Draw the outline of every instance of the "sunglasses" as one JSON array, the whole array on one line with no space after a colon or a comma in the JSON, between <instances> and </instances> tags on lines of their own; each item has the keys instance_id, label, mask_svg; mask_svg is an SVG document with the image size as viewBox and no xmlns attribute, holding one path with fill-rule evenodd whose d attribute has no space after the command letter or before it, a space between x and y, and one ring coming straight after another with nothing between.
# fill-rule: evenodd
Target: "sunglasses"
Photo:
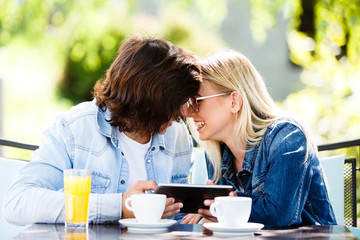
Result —
<instances>
[{"instance_id":1,"label":"sunglasses","mask_svg":"<svg viewBox=\"0 0 360 240\"><path fill-rule=\"evenodd\" d=\"M222 93L218 94L206 96L195 98L191 97L187 102L188 109L191 105L192 109L196 112L199 112L199 104L202 100L215 97L227 95L230 93Z\"/></svg>"}]
</instances>

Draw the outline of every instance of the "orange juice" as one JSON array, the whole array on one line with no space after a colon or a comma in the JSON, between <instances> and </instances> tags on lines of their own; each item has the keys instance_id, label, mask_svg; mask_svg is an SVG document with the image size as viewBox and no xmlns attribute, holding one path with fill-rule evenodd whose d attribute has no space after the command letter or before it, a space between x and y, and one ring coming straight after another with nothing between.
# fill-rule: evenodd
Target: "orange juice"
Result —
<instances>
[{"instance_id":1,"label":"orange juice","mask_svg":"<svg viewBox=\"0 0 360 240\"><path fill-rule=\"evenodd\" d=\"M88 211L89 199L91 188L91 172L89 176L70 176L64 175L64 181L65 203L65 221L67 226L77 226L77 225L86 227L88 219Z\"/></svg>"}]
</instances>

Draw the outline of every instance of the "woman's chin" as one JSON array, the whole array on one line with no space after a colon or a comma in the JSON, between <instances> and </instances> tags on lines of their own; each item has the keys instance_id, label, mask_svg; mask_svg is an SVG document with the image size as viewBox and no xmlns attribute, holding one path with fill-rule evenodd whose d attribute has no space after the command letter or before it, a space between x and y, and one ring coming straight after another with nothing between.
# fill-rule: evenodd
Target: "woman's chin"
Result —
<instances>
[{"instance_id":1,"label":"woman's chin","mask_svg":"<svg viewBox=\"0 0 360 240\"><path fill-rule=\"evenodd\" d=\"M199 134L199 139L203 141L207 140L209 139L205 136L201 134Z\"/></svg>"}]
</instances>

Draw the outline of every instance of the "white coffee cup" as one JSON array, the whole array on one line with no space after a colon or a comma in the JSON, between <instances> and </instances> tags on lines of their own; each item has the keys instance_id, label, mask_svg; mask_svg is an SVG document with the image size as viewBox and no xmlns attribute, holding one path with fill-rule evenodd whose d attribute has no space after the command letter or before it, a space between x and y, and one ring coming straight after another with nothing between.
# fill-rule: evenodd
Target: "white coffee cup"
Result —
<instances>
[{"instance_id":1,"label":"white coffee cup","mask_svg":"<svg viewBox=\"0 0 360 240\"><path fill-rule=\"evenodd\" d=\"M219 225L229 227L240 227L247 223L251 212L252 203L252 199L249 197L237 197L224 196L220 197L215 197L214 202L210 207L210 211L213 216L217 217Z\"/></svg>"},{"instance_id":2,"label":"white coffee cup","mask_svg":"<svg viewBox=\"0 0 360 240\"><path fill-rule=\"evenodd\" d=\"M166 202L166 195L162 194L134 194L125 200L125 204L126 208L133 212L138 223L154 223L159 222L163 214L165 208ZM131 207L130 205L131 202Z\"/></svg>"}]
</instances>

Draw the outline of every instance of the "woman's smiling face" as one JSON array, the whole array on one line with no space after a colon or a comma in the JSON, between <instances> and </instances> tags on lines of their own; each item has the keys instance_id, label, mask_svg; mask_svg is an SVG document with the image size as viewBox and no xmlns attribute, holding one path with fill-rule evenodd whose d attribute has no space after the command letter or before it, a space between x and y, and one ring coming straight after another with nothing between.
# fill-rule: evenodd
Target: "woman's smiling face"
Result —
<instances>
[{"instance_id":1,"label":"woman's smiling face","mask_svg":"<svg viewBox=\"0 0 360 240\"><path fill-rule=\"evenodd\" d=\"M232 132L235 121L235 115L231 111L232 99L231 94L226 94L226 95L207 98L199 101L199 110L200 111L196 112L190 108L189 117L193 118L196 125L199 136L201 140L212 140L225 142L225 139L232 138ZM216 89L215 85L207 80L203 80L199 92L198 97L204 97L212 95L221 94L220 90Z\"/></svg>"}]
</instances>

